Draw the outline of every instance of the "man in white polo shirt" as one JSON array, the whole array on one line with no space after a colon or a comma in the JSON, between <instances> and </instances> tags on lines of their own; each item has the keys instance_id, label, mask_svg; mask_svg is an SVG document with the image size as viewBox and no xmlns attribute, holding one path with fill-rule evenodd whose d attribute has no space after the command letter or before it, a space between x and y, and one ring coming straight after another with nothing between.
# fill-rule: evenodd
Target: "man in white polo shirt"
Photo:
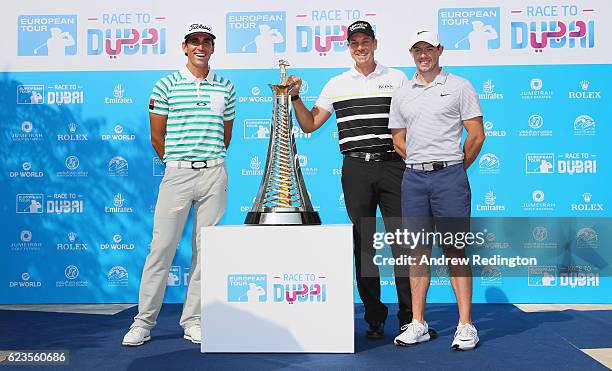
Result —
<instances>
[{"instance_id":1,"label":"man in white polo shirt","mask_svg":"<svg viewBox=\"0 0 612 371\"><path fill-rule=\"evenodd\" d=\"M416 65L416 73L411 81L396 92L392 100L389 122L396 151L405 159L406 165L402 186L402 212L407 229L417 233L423 228L427 233L436 229L439 233L462 231L468 227L471 208L471 193L466 171L476 158L482 147L485 137L480 106L477 94L469 82L442 69L438 63L443 50L437 34L428 30L421 30L413 35L410 44L410 51ZM471 317L472 278L470 266L450 265L451 284L457 299L459 314L459 322L451 347L457 350L472 350L479 342ZM428 264L410 267L413 320L395 340L396 345L410 345L429 340L428 326L424 316L425 301L430 281L430 272ZM442 246L446 257L465 257L465 250L453 245ZM431 244L412 247L418 263L422 256L431 256ZM462 149L461 142L464 127L468 133Z\"/></svg>"},{"instance_id":2,"label":"man in white polo shirt","mask_svg":"<svg viewBox=\"0 0 612 371\"><path fill-rule=\"evenodd\" d=\"M150 339L150 331L155 325L162 304L170 267L190 210L194 209L193 218L192 258L187 292L180 323L184 330L184 338L194 343L201 343L200 308L200 227L218 224L225 210L227 194L227 175L224 160L230 142L235 111L235 92L232 82L213 72L208 63L214 51L215 36L211 26L201 23L192 23L186 27L182 47L188 62L178 71L161 78L154 86L149 103L151 142L157 154L166 165L165 174L160 186L155 212L151 247L144 266L139 294L138 314L122 342L125 346L139 346Z\"/></svg>"},{"instance_id":3,"label":"man in white polo shirt","mask_svg":"<svg viewBox=\"0 0 612 371\"><path fill-rule=\"evenodd\" d=\"M366 21L356 21L348 27L347 36L351 56L355 62L354 67L330 80L324 87L312 110L307 109L298 94L302 81L297 76L290 76L287 81L296 83L292 98L295 114L302 131L309 133L315 131L324 124L335 110L340 150L344 156L341 181L345 199L346 208L353 225L355 264L358 291L365 308L364 318L369 325L365 335L371 339L382 339L384 335L384 326L389 310L381 300L380 268L373 263L374 250L372 237L375 229L376 208L380 207L387 231L395 230L400 227L392 225L393 218L398 219L401 215L401 184L404 167L401 157L394 152L392 139L388 124L389 107L393 93L408 82L403 72L382 65L373 58L378 44L372 26ZM412 318L410 286L406 267L395 265L395 272L399 309L397 316L401 326L410 322ZM398 250L392 245L394 254Z\"/></svg>"}]
</instances>

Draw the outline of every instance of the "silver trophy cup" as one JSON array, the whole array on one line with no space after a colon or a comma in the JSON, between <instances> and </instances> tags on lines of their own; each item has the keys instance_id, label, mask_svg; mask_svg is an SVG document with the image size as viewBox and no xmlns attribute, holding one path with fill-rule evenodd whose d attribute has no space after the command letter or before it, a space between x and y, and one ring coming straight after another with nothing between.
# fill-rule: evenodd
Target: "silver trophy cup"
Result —
<instances>
[{"instance_id":1,"label":"silver trophy cup","mask_svg":"<svg viewBox=\"0 0 612 371\"><path fill-rule=\"evenodd\" d=\"M302 173L300 169L297 151L292 129L292 121L290 97L290 93L296 84L285 85L287 61L280 60L280 83L276 85L269 85L274 93L273 113L270 138L264 174L254 205L245 220L245 224L254 225L318 225L322 223L317 212L313 210L309 195L306 189Z\"/></svg>"}]
</instances>

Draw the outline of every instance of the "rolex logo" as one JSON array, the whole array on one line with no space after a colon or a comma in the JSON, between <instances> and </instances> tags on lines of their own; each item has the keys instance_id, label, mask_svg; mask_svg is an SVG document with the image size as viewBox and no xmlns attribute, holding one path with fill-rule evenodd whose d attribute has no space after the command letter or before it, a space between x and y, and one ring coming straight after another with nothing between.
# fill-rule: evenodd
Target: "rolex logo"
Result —
<instances>
[{"instance_id":1,"label":"rolex logo","mask_svg":"<svg viewBox=\"0 0 612 371\"><path fill-rule=\"evenodd\" d=\"M585 203L589 203L591 201L592 195L591 193L586 192L582 194L582 197Z\"/></svg>"},{"instance_id":2,"label":"rolex logo","mask_svg":"<svg viewBox=\"0 0 612 371\"><path fill-rule=\"evenodd\" d=\"M76 233L72 232L68 233L68 238L70 242L74 242L76 239L76 235L77 237Z\"/></svg>"},{"instance_id":3,"label":"rolex logo","mask_svg":"<svg viewBox=\"0 0 612 371\"><path fill-rule=\"evenodd\" d=\"M77 124L73 123L69 123L68 125L68 129L70 133L75 133L77 128Z\"/></svg>"},{"instance_id":4,"label":"rolex logo","mask_svg":"<svg viewBox=\"0 0 612 371\"><path fill-rule=\"evenodd\" d=\"M586 91L588 88L590 84L591 83L587 80L582 80L580 83L581 89L584 91Z\"/></svg>"}]
</instances>

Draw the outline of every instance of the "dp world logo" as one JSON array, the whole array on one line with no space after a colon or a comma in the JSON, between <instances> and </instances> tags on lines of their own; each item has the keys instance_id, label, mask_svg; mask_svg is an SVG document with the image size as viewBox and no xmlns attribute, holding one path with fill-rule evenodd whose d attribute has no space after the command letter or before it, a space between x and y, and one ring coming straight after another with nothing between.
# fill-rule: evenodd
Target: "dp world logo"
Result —
<instances>
[{"instance_id":1,"label":"dp world logo","mask_svg":"<svg viewBox=\"0 0 612 371\"><path fill-rule=\"evenodd\" d=\"M227 281L227 297L228 302L247 302L251 303L264 302L267 300L267 276L264 274L229 274Z\"/></svg>"},{"instance_id":2,"label":"dp world logo","mask_svg":"<svg viewBox=\"0 0 612 371\"><path fill-rule=\"evenodd\" d=\"M17 20L18 48L18 56L37 56L60 57L72 55L76 55L77 51L76 41L77 39L77 15L20 15Z\"/></svg>"},{"instance_id":3,"label":"dp world logo","mask_svg":"<svg viewBox=\"0 0 612 371\"><path fill-rule=\"evenodd\" d=\"M268 57L275 53L282 53L286 51L286 13L281 11L271 11L267 12L231 12L226 14L226 53L255 53L259 56Z\"/></svg>"},{"instance_id":4,"label":"dp world logo","mask_svg":"<svg viewBox=\"0 0 612 371\"><path fill-rule=\"evenodd\" d=\"M484 8L443 8L438 11L438 30L442 44L449 50L477 50L500 49L500 40L499 36L500 28L500 7L486 7Z\"/></svg>"}]
</instances>

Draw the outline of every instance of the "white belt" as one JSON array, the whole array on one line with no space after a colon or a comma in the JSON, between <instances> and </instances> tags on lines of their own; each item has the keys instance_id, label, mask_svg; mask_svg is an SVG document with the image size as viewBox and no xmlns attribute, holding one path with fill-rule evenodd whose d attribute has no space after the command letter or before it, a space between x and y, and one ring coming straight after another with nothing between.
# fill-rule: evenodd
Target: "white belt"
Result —
<instances>
[{"instance_id":1,"label":"white belt","mask_svg":"<svg viewBox=\"0 0 612 371\"><path fill-rule=\"evenodd\" d=\"M217 159L202 161L168 161L165 163L166 167L178 168L195 169L201 169L213 167L217 166L224 163L224 158L217 158Z\"/></svg>"},{"instance_id":2,"label":"white belt","mask_svg":"<svg viewBox=\"0 0 612 371\"><path fill-rule=\"evenodd\" d=\"M425 163L407 164L406 165L407 168L416 169L414 170L432 171L439 170L448 166L459 164L461 164L464 162L461 160L456 160L454 161L434 161Z\"/></svg>"}]
</instances>

